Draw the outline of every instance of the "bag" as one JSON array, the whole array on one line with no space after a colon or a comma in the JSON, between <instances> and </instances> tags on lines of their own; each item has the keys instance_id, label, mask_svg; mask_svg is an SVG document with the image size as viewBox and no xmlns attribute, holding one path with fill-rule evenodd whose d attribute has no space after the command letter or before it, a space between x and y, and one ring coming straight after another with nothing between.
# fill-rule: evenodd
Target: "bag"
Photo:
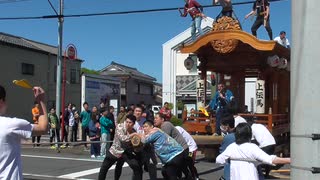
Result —
<instances>
[{"instance_id":1,"label":"bag","mask_svg":"<svg viewBox=\"0 0 320 180\"><path fill-rule=\"evenodd\" d=\"M56 124L51 124L51 128L54 129L56 128Z\"/></svg>"}]
</instances>

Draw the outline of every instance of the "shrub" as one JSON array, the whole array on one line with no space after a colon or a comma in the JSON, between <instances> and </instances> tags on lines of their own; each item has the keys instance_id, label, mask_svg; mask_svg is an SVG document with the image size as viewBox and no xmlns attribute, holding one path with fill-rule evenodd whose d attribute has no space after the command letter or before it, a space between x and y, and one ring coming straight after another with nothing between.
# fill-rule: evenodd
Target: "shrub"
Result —
<instances>
[{"instance_id":1,"label":"shrub","mask_svg":"<svg viewBox=\"0 0 320 180\"><path fill-rule=\"evenodd\" d=\"M172 116L170 120L173 125L176 126L182 126L183 122L183 121L175 116Z\"/></svg>"}]
</instances>

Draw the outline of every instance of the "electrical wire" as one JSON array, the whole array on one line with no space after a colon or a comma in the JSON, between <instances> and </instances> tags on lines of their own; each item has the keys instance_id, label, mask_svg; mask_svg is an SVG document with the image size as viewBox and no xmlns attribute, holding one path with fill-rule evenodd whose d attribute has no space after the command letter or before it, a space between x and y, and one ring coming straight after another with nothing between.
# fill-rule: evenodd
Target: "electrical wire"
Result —
<instances>
[{"instance_id":1,"label":"electrical wire","mask_svg":"<svg viewBox=\"0 0 320 180\"><path fill-rule=\"evenodd\" d=\"M110 12L97 13L77 14L63 15L60 17L67 18L81 17L100 16L118 15L129 14L147 13L156 12L160 12L175 11L180 8L184 9L182 8L184 7L176 7L174 8L165 8L155 9L135 10L128 11ZM59 15L44 15L46 16L42 16L24 17L4 17L0 18L0 20L27 20L46 19L58 18L61 16ZM251 4L256 1L247 1L243 2L233 3L233 5L238 5ZM204 5L203 8L208 8L220 6L221 5ZM286 1L288 0L268 0L271 2L275 2Z\"/></svg>"},{"instance_id":2,"label":"electrical wire","mask_svg":"<svg viewBox=\"0 0 320 180\"><path fill-rule=\"evenodd\" d=\"M32 1L30 0L1 0L0 3L1 4L15 3L27 1Z\"/></svg>"}]
</instances>

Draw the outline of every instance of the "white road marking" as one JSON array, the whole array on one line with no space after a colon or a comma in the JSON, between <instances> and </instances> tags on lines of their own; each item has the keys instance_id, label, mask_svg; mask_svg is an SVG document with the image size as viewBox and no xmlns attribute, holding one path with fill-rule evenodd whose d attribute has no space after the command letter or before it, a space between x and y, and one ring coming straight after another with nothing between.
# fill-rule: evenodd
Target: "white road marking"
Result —
<instances>
[{"instance_id":1,"label":"white road marking","mask_svg":"<svg viewBox=\"0 0 320 180\"><path fill-rule=\"evenodd\" d=\"M64 175L58 176L60 178L76 178L89 175L99 173L100 169L100 167L98 168L96 168L88 170L72 173ZM115 165L114 165L108 170L112 170L115 169ZM123 167L128 167L128 164L126 163L124 163Z\"/></svg>"},{"instance_id":2,"label":"white road marking","mask_svg":"<svg viewBox=\"0 0 320 180\"><path fill-rule=\"evenodd\" d=\"M100 169L101 168L96 168L88 170L72 173L63 175L59 176L57 177L59 178L76 178L89 175L99 173Z\"/></svg>"},{"instance_id":3,"label":"white road marking","mask_svg":"<svg viewBox=\"0 0 320 180\"><path fill-rule=\"evenodd\" d=\"M77 158L69 158L65 157L49 156L45 156L29 155L20 155L23 157L38 158L49 159L64 160L80 161L98 162L102 162L104 160L93 159Z\"/></svg>"},{"instance_id":4,"label":"white road marking","mask_svg":"<svg viewBox=\"0 0 320 180\"><path fill-rule=\"evenodd\" d=\"M66 179L77 179L80 177L89 175L99 173L100 169L100 167L98 168L91 169L89 170L81 171L63 175L57 176L44 175L36 174L31 174L25 173L22 175L28 176L53 178ZM22 157L37 158L49 159L62 160L82 161L97 162L102 162L102 160L94 159L69 158L65 157L49 156L28 155L23 154ZM123 167L128 167L130 166L126 163L124 163ZM113 170L115 169L115 165L114 165L108 170ZM81 179L84 180L86 179Z\"/></svg>"},{"instance_id":5,"label":"white road marking","mask_svg":"<svg viewBox=\"0 0 320 180\"><path fill-rule=\"evenodd\" d=\"M63 178L55 176L45 175L35 174L23 173L23 176L27 176L36 177L45 178L60 179L70 179L85 180L95 180L93 179L78 178L71 178L65 177Z\"/></svg>"}]
</instances>

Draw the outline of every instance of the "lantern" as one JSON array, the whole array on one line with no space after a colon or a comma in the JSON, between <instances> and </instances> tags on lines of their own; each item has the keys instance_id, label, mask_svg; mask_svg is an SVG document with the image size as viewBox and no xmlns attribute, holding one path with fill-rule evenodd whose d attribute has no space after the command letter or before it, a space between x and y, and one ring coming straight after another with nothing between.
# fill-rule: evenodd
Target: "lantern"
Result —
<instances>
[{"instance_id":1,"label":"lantern","mask_svg":"<svg viewBox=\"0 0 320 180\"><path fill-rule=\"evenodd\" d=\"M192 69L194 65L194 61L191 57L190 54L187 58L186 60L185 58L184 65L185 66L187 70L191 70Z\"/></svg>"}]
</instances>

